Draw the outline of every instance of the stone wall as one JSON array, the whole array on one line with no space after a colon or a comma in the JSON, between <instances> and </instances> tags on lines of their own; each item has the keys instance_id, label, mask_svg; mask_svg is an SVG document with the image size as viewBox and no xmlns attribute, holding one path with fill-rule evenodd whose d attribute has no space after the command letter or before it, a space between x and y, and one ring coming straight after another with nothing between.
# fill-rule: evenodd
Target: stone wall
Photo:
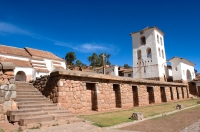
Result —
<instances>
[{"instance_id":1,"label":"stone wall","mask_svg":"<svg viewBox=\"0 0 200 132\"><path fill-rule=\"evenodd\" d=\"M186 95L188 91L186 91L188 86L187 84L177 83L173 83L148 80L136 79L121 77L112 76L97 74L76 71L64 70L56 71L51 73L50 77L47 82L47 84L43 91L43 94L59 105L63 106L67 109L73 113L80 113L93 110L98 111L108 111L113 109L126 108L131 108L137 106L143 106L151 104L160 103L164 102L161 95L165 96L165 102L168 102L172 100L171 97L173 94L173 100L177 100L176 95L177 97L176 88L177 86L179 94L183 94L181 88L183 88L184 95ZM170 92L170 86L172 89L172 95ZM178 96L182 99L181 95Z\"/></svg>"},{"instance_id":2,"label":"stone wall","mask_svg":"<svg viewBox=\"0 0 200 132\"><path fill-rule=\"evenodd\" d=\"M0 65L0 120L5 120L7 119L6 112L7 114L7 110L13 110L17 109L17 105L15 101L14 101L16 98L16 88L14 78L14 69L11 69L13 68L0 63L1 67Z\"/></svg>"}]
</instances>

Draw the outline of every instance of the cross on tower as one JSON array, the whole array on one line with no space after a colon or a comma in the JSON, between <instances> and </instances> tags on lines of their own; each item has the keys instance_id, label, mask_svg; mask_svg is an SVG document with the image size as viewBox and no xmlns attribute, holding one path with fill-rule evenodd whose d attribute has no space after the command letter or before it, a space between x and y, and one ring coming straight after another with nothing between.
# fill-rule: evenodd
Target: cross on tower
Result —
<instances>
[{"instance_id":1,"label":"cross on tower","mask_svg":"<svg viewBox=\"0 0 200 132\"><path fill-rule=\"evenodd\" d=\"M105 57L107 57L103 54L101 55L103 59L103 74L105 74Z\"/></svg>"}]
</instances>

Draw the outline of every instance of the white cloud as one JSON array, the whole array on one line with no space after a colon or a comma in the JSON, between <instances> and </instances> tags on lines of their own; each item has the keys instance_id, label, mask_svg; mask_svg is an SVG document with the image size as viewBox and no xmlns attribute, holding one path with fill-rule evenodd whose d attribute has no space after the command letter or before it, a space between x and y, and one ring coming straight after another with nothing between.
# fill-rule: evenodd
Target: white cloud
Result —
<instances>
[{"instance_id":1,"label":"white cloud","mask_svg":"<svg viewBox=\"0 0 200 132\"><path fill-rule=\"evenodd\" d=\"M27 30L21 28L17 26L13 25L9 23L3 22L0 21L0 35L5 34L17 34L26 35L36 39L40 39L48 41L51 43L54 43L56 45L69 48L75 50L79 52L87 53L98 52L109 52L115 51L115 52L119 51L119 49L113 45L111 45L100 43L93 43L75 44L71 44L62 42L49 38L33 33Z\"/></svg>"},{"instance_id":2,"label":"white cloud","mask_svg":"<svg viewBox=\"0 0 200 132\"><path fill-rule=\"evenodd\" d=\"M34 34L26 30L20 28L11 24L3 22L0 22L0 33L4 33L17 34L21 34L30 36L34 36L32 35Z\"/></svg>"},{"instance_id":3,"label":"white cloud","mask_svg":"<svg viewBox=\"0 0 200 132\"><path fill-rule=\"evenodd\" d=\"M81 52L102 52L113 51L115 48L112 46L106 45L108 46L104 46L105 44L89 43L82 44L78 45L74 45L66 43L59 42L55 42L55 45L61 46L73 49L74 50Z\"/></svg>"}]
</instances>

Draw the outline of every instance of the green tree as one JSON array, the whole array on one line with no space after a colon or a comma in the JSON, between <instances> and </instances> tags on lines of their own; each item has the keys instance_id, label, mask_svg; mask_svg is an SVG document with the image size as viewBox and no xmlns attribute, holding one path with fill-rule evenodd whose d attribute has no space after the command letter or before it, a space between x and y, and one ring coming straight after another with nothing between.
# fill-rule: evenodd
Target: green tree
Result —
<instances>
[{"instance_id":1,"label":"green tree","mask_svg":"<svg viewBox=\"0 0 200 132\"><path fill-rule=\"evenodd\" d=\"M71 65L75 65L74 64L73 62L76 60L76 54L73 52L68 52L65 57L65 59L67 63L67 64L71 66Z\"/></svg>"},{"instance_id":2,"label":"green tree","mask_svg":"<svg viewBox=\"0 0 200 132\"><path fill-rule=\"evenodd\" d=\"M127 68L132 68L127 64L126 65L125 63L123 67L129 69Z\"/></svg>"},{"instance_id":3,"label":"green tree","mask_svg":"<svg viewBox=\"0 0 200 132\"><path fill-rule=\"evenodd\" d=\"M76 60L75 65L78 66L84 66L86 65L79 60Z\"/></svg>"},{"instance_id":4,"label":"green tree","mask_svg":"<svg viewBox=\"0 0 200 132\"><path fill-rule=\"evenodd\" d=\"M88 61L90 62L90 66L91 66L95 67L100 65L100 61L98 55L95 53L92 54L92 55L88 57Z\"/></svg>"},{"instance_id":5,"label":"green tree","mask_svg":"<svg viewBox=\"0 0 200 132\"><path fill-rule=\"evenodd\" d=\"M110 65L111 64L109 60L109 59L111 55L110 54L102 53L98 55L97 53L93 53L92 55L88 57L88 61L90 62L90 66L97 67L99 66L103 66L103 60L102 55L104 54L106 56L105 59L105 64Z\"/></svg>"}]
</instances>

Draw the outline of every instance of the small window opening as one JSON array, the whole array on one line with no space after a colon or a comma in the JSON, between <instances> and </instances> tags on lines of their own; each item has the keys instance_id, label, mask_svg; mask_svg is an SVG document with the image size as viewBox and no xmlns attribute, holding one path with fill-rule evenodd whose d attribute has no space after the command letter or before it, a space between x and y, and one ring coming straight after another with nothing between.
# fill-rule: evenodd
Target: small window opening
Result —
<instances>
[{"instance_id":1,"label":"small window opening","mask_svg":"<svg viewBox=\"0 0 200 132\"><path fill-rule=\"evenodd\" d=\"M149 47L147 50L147 58L151 58L152 57L151 53L151 49Z\"/></svg>"},{"instance_id":2,"label":"small window opening","mask_svg":"<svg viewBox=\"0 0 200 132\"><path fill-rule=\"evenodd\" d=\"M162 57L164 60L164 53L162 49Z\"/></svg>"},{"instance_id":3,"label":"small window opening","mask_svg":"<svg viewBox=\"0 0 200 132\"><path fill-rule=\"evenodd\" d=\"M138 59L141 59L141 50L139 50L138 49L137 54Z\"/></svg>"},{"instance_id":4,"label":"small window opening","mask_svg":"<svg viewBox=\"0 0 200 132\"><path fill-rule=\"evenodd\" d=\"M146 40L145 36L142 36L141 39L141 45L142 45L146 44Z\"/></svg>"},{"instance_id":5,"label":"small window opening","mask_svg":"<svg viewBox=\"0 0 200 132\"><path fill-rule=\"evenodd\" d=\"M157 42L159 45L159 36L157 34Z\"/></svg>"},{"instance_id":6,"label":"small window opening","mask_svg":"<svg viewBox=\"0 0 200 132\"><path fill-rule=\"evenodd\" d=\"M161 57L160 48L158 48L159 56L160 57Z\"/></svg>"},{"instance_id":7,"label":"small window opening","mask_svg":"<svg viewBox=\"0 0 200 132\"><path fill-rule=\"evenodd\" d=\"M163 43L162 42L162 38L160 37L161 46Z\"/></svg>"}]
</instances>

